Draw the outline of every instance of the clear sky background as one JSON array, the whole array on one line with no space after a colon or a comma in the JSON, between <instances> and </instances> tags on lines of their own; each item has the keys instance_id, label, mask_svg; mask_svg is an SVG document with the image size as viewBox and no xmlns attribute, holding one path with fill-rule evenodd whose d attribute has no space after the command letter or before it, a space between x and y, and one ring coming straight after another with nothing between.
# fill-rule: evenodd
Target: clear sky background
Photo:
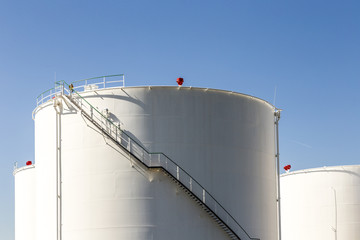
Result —
<instances>
[{"instance_id":1,"label":"clear sky background","mask_svg":"<svg viewBox=\"0 0 360 240\"><path fill-rule=\"evenodd\" d=\"M186 86L217 88L250 94L276 104L278 108L284 109L280 123L280 140L281 166L291 164L294 170L324 166L360 164L360 1L308 0L228 0L216 1L178 0L76 1L72 0L48 1L0 0L0 105L1 109L0 128L0 163L0 240L14 240L14 180L12 175L13 163L17 160L21 166L28 160L34 160L34 124L31 116L37 95L53 86L55 78L69 82L80 79L124 72L128 86L149 85L176 85L176 77L183 76Z\"/></svg>"}]
</instances>

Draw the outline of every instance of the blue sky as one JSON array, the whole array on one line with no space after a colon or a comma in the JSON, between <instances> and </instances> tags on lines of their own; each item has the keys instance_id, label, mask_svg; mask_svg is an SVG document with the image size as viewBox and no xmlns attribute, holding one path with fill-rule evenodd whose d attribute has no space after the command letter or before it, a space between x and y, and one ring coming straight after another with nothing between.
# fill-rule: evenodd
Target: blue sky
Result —
<instances>
[{"instance_id":1,"label":"blue sky","mask_svg":"<svg viewBox=\"0 0 360 240\"><path fill-rule=\"evenodd\" d=\"M307 0L279 1L241 0L203 1L177 0L147 1L143 0L113 1L15 1L1 0L0 5L0 70L1 92L0 149L1 153L0 184L0 235L2 240L14 240L14 182L12 174L13 162L18 161L20 165L34 158L34 128L31 113L35 106L35 99L38 94L53 86L54 79L70 81L109 74L125 73L128 86L147 85L175 85L176 77L183 76L186 86L208 87L240 92L256 96L273 103L276 88L276 106L284 109L280 123L280 138L281 166L291 164L294 170L322 166L359 164L360 156L360 1Z\"/></svg>"}]
</instances>

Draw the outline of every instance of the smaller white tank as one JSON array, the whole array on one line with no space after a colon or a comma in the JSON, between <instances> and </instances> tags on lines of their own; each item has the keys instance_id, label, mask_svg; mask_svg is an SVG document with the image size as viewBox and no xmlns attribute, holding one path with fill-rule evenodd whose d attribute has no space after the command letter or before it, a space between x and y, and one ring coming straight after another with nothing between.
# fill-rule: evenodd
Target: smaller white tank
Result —
<instances>
[{"instance_id":1,"label":"smaller white tank","mask_svg":"<svg viewBox=\"0 0 360 240\"><path fill-rule=\"evenodd\" d=\"M21 168L15 169L14 173L15 179L15 240L36 240L36 176L35 165L29 165Z\"/></svg>"},{"instance_id":2,"label":"smaller white tank","mask_svg":"<svg viewBox=\"0 0 360 240\"><path fill-rule=\"evenodd\" d=\"M341 166L317 168L291 172L281 175L281 210L282 240L353 240L360 239L360 165L354 166Z\"/></svg>"}]
</instances>

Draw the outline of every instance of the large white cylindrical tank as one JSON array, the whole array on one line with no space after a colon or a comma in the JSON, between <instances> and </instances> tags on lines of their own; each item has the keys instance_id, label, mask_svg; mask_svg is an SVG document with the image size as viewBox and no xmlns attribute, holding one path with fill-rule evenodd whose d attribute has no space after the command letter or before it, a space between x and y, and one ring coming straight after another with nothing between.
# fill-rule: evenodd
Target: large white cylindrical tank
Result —
<instances>
[{"instance_id":1,"label":"large white cylindrical tank","mask_svg":"<svg viewBox=\"0 0 360 240\"><path fill-rule=\"evenodd\" d=\"M354 166L345 166L327 167L296 171L281 175L281 208L282 240L301 240L305 239L310 240L341 240L360 239L360 165Z\"/></svg>"},{"instance_id":2,"label":"large white cylindrical tank","mask_svg":"<svg viewBox=\"0 0 360 240\"><path fill-rule=\"evenodd\" d=\"M15 181L15 240L36 240L36 171L34 165L31 165L16 169L15 169L14 173Z\"/></svg>"},{"instance_id":3,"label":"large white cylindrical tank","mask_svg":"<svg viewBox=\"0 0 360 240\"><path fill-rule=\"evenodd\" d=\"M185 170L195 179L229 212L251 237L269 240L277 240L277 217L274 107L263 100L242 94L218 90L182 87L127 87L96 90L81 93L83 97L101 112L107 109L110 119L119 124L124 131L151 152L163 152ZM49 180L38 191L38 198L47 199L44 209L38 210L38 221L44 224L48 227L37 240L54 239L59 232L56 228L60 220L62 240L85 239L90 240L105 239L130 239L134 240L155 239L228 239L221 228L182 190L165 175L155 170L149 170L140 164L129 162L129 154L116 146L74 108L63 103L64 110L57 121L53 104L49 102L36 110L35 119L36 157L38 180L42 181ZM56 202L56 179L57 167L60 167L61 189L61 204ZM60 133L60 142L59 153L55 150L59 140Z\"/></svg>"}]
</instances>

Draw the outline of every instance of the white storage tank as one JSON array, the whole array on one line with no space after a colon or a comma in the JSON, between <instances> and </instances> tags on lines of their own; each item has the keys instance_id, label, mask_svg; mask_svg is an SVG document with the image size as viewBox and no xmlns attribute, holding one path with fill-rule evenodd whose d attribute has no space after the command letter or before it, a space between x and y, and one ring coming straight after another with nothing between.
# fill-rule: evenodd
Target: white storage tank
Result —
<instances>
[{"instance_id":1,"label":"white storage tank","mask_svg":"<svg viewBox=\"0 0 360 240\"><path fill-rule=\"evenodd\" d=\"M13 173L15 178L15 240L36 240L36 174L35 165L28 165L23 167L15 169Z\"/></svg>"},{"instance_id":2,"label":"white storage tank","mask_svg":"<svg viewBox=\"0 0 360 240\"><path fill-rule=\"evenodd\" d=\"M360 239L360 165L354 166L341 166L317 168L291 172L281 175L281 208L282 240L330 240L332 239L341 240Z\"/></svg>"},{"instance_id":3,"label":"white storage tank","mask_svg":"<svg viewBox=\"0 0 360 240\"><path fill-rule=\"evenodd\" d=\"M86 105L90 104L94 107L93 111L104 115L134 141L153 154L151 166L155 166L154 161L162 161L159 152L176 163L172 169L174 178L182 179L187 177L188 189L195 191L195 180L206 190L198 200L216 208L223 207L229 215L216 212L231 229L233 224L228 219L230 215L242 227L241 239L277 240L277 209L275 124L274 107L263 100L243 94L211 89L184 87L120 87L99 89L86 87L84 92L80 92L82 99L73 92L72 98ZM59 96L42 104L34 111L35 123L35 152L38 188L37 227L37 240L120 239L142 240L149 239L163 240L174 239L230 239L222 227L180 187L158 168L150 169L135 160L136 152L129 152L118 145L81 113L80 109L65 96ZM106 129L109 122L100 121L100 125Z\"/></svg>"}]
</instances>

